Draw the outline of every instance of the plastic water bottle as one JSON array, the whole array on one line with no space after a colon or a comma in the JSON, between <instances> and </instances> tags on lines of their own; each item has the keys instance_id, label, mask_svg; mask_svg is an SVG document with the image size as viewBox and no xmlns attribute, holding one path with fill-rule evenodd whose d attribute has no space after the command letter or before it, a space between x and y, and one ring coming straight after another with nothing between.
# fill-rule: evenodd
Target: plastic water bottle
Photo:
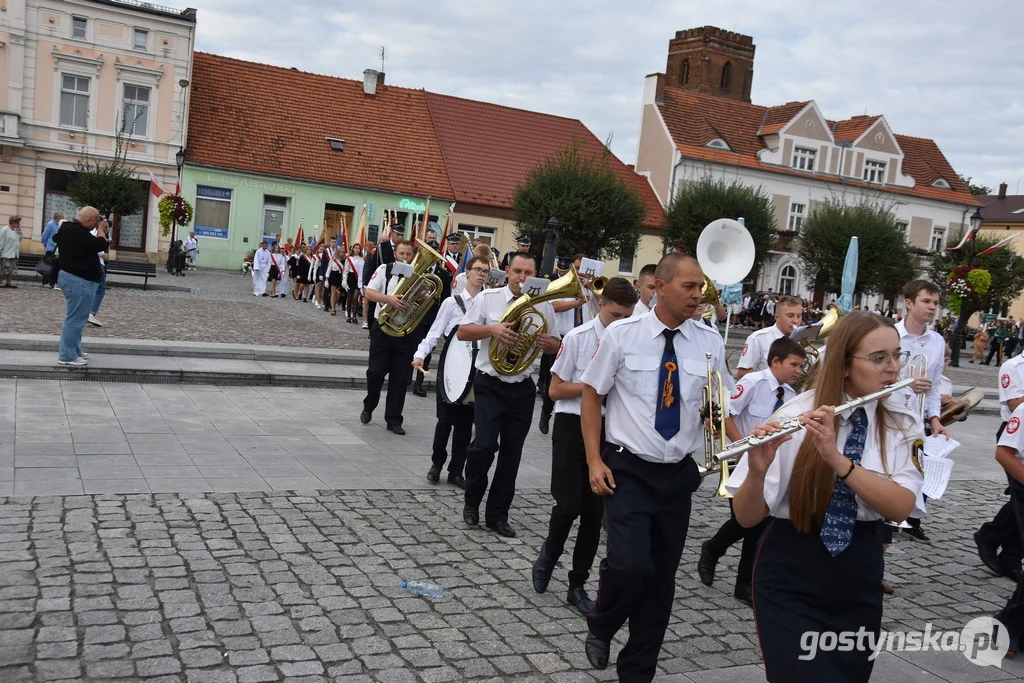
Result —
<instances>
[{"instance_id":1,"label":"plastic water bottle","mask_svg":"<svg viewBox=\"0 0 1024 683\"><path fill-rule=\"evenodd\" d=\"M407 590L410 594L415 595L436 598L443 597L445 592L444 587L436 583L428 581L418 581L402 581L402 587Z\"/></svg>"}]
</instances>

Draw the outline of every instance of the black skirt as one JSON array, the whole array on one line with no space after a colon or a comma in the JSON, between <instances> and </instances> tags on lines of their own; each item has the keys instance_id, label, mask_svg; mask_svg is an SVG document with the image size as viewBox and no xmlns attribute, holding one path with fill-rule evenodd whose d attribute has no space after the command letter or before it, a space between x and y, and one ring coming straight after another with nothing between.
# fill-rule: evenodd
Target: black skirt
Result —
<instances>
[{"instance_id":1,"label":"black skirt","mask_svg":"<svg viewBox=\"0 0 1024 683\"><path fill-rule=\"evenodd\" d=\"M276 265L272 264L270 268L268 277L268 281L280 281L280 271Z\"/></svg>"},{"instance_id":2,"label":"black skirt","mask_svg":"<svg viewBox=\"0 0 1024 683\"><path fill-rule=\"evenodd\" d=\"M812 659L799 659L811 655L805 633L815 632L824 644L823 633L856 633L862 628L875 637L861 640L875 643L881 630L883 561L879 522L856 522L851 545L835 558L827 551L818 533L800 534L788 519L771 519L758 546L753 577L754 615L767 677L769 682L824 681L839 683L859 683L869 681L874 663L870 647L841 651L834 646L817 647Z\"/></svg>"},{"instance_id":3,"label":"black skirt","mask_svg":"<svg viewBox=\"0 0 1024 683\"><path fill-rule=\"evenodd\" d=\"M357 275L353 272L349 272L347 275L347 283L348 291L357 291L359 288Z\"/></svg>"},{"instance_id":4,"label":"black skirt","mask_svg":"<svg viewBox=\"0 0 1024 683\"><path fill-rule=\"evenodd\" d=\"M330 287L340 289L342 282L342 275L340 271L330 271L328 278L328 282Z\"/></svg>"}]
</instances>

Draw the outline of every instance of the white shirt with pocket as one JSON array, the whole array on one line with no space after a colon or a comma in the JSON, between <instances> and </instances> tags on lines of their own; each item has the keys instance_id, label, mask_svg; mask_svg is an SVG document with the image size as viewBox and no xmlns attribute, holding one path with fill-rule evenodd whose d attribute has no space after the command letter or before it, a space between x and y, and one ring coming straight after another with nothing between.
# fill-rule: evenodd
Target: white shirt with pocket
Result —
<instances>
[{"instance_id":1,"label":"white shirt with pocket","mask_svg":"<svg viewBox=\"0 0 1024 683\"><path fill-rule=\"evenodd\" d=\"M759 330L749 335L743 347L737 369L750 369L756 371L764 370L768 368L767 360L770 347L775 340L785 336L777 324L770 327Z\"/></svg>"},{"instance_id":2,"label":"white shirt with pocket","mask_svg":"<svg viewBox=\"0 0 1024 683\"><path fill-rule=\"evenodd\" d=\"M460 324L490 325L499 323L507 310L516 299L507 285L500 288L485 290L473 298L464 318ZM532 371L532 366L520 374L508 376L499 374L492 365L489 358L490 345L495 342L492 338L487 337L479 341L479 348L475 365L477 370L507 383L516 383L527 379ZM553 329L555 314L549 302L541 302L533 307L546 318L548 325L547 333L556 337L560 336L557 329ZM540 354L536 357L539 361Z\"/></svg>"},{"instance_id":3,"label":"white shirt with pocket","mask_svg":"<svg viewBox=\"0 0 1024 683\"><path fill-rule=\"evenodd\" d=\"M563 337L561 346L550 371L565 383L580 383L585 370L594 356L600 341L606 329L599 318L595 318L572 330ZM581 397L557 400L554 409L555 414L562 413L580 415L581 405Z\"/></svg>"},{"instance_id":4,"label":"white shirt with pocket","mask_svg":"<svg viewBox=\"0 0 1024 683\"><path fill-rule=\"evenodd\" d=\"M741 435L746 436L758 425L765 423L774 412L774 407L778 400L777 391L780 386L784 389L783 402L787 403L795 398L796 392L787 384L780 384L769 368L761 371L749 373L737 381L735 391L730 398L730 413Z\"/></svg>"}]
</instances>

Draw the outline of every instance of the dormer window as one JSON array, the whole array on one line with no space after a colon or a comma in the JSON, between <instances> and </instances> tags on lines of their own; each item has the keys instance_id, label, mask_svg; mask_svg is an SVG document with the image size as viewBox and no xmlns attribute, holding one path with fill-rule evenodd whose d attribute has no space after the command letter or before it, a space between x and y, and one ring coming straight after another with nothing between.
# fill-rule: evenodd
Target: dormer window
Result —
<instances>
[{"instance_id":1,"label":"dormer window","mask_svg":"<svg viewBox=\"0 0 1024 683\"><path fill-rule=\"evenodd\" d=\"M719 138L715 138L708 142L705 146L710 148L723 150L727 151L731 151L731 149L727 143L723 139Z\"/></svg>"},{"instance_id":2,"label":"dormer window","mask_svg":"<svg viewBox=\"0 0 1024 683\"><path fill-rule=\"evenodd\" d=\"M808 148L796 147L794 150L792 162L792 168L805 171L813 172L816 151Z\"/></svg>"},{"instance_id":3,"label":"dormer window","mask_svg":"<svg viewBox=\"0 0 1024 683\"><path fill-rule=\"evenodd\" d=\"M944 189L951 189L950 185L944 178L939 178L932 183L933 187Z\"/></svg>"},{"instance_id":4,"label":"dormer window","mask_svg":"<svg viewBox=\"0 0 1024 683\"><path fill-rule=\"evenodd\" d=\"M344 148L344 139L328 137L325 138L328 142L332 151L338 152L342 152Z\"/></svg>"},{"instance_id":5,"label":"dormer window","mask_svg":"<svg viewBox=\"0 0 1024 683\"><path fill-rule=\"evenodd\" d=\"M863 180L869 183L884 183L886 164L882 162L867 160L864 167Z\"/></svg>"}]
</instances>

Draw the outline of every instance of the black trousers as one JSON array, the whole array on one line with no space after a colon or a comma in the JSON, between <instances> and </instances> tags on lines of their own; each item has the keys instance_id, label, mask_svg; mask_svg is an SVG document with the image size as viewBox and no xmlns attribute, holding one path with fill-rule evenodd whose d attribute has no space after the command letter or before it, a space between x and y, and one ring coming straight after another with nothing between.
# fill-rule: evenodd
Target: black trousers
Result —
<instances>
[{"instance_id":1,"label":"black trousers","mask_svg":"<svg viewBox=\"0 0 1024 683\"><path fill-rule=\"evenodd\" d=\"M441 399L440 389L441 383L438 381L436 394L437 408L437 417L432 448L432 464L438 467L443 466L448 458L447 448L449 437L453 431L451 458L448 469L449 475L462 474L465 465L467 449L471 439L474 419L474 405L450 404Z\"/></svg>"},{"instance_id":2,"label":"black trousers","mask_svg":"<svg viewBox=\"0 0 1024 683\"><path fill-rule=\"evenodd\" d=\"M1018 637L1024 634L1024 575L1022 575L1012 595L998 617L1012 635ZM1010 488L1010 502L1004 507L1010 507L1016 529L1018 544L1024 544L1024 486L1015 480L1011 479Z\"/></svg>"},{"instance_id":3,"label":"black trousers","mask_svg":"<svg viewBox=\"0 0 1024 683\"><path fill-rule=\"evenodd\" d=\"M367 370L368 391L364 401L364 411L372 413L378 406L385 376L389 382L385 408L385 422L389 425L401 425L403 421L403 413L406 394L410 381L409 369L416 346L409 337L392 337L383 333L379 325L375 325L370 334L369 366Z\"/></svg>"},{"instance_id":4,"label":"black trousers","mask_svg":"<svg viewBox=\"0 0 1024 683\"><path fill-rule=\"evenodd\" d=\"M766 520L751 528L742 527L735 518L733 507L733 501L729 499L730 517L708 542L707 547L709 553L716 561L723 556L730 546L742 540L740 561L737 570L736 587L751 586L753 567L757 546L767 524Z\"/></svg>"},{"instance_id":5,"label":"black trousers","mask_svg":"<svg viewBox=\"0 0 1024 683\"><path fill-rule=\"evenodd\" d=\"M554 563L562 554L574 521L579 517L580 521L573 553L572 567L568 575L569 587L583 586L589 577L600 541L601 525L604 513L604 500L592 492L579 414L557 413L554 417L552 436L552 465L551 492L555 502L551 512L548 534L545 543L546 554ZM602 430L601 440L603 444L604 435Z\"/></svg>"},{"instance_id":6,"label":"black trousers","mask_svg":"<svg viewBox=\"0 0 1024 683\"><path fill-rule=\"evenodd\" d=\"M1012 491L1015 485L1020 485L1007 475L1009 486L1006 493L1011 494L1011 498L1003 505L992 520L983 524L978 531L982 541L988 545L1001 549L998 555L998 560L1000 567L1005 574L1009 574L1012 569L1021 569L1021 562L1024 557L1024 548L1018 531L1015 510L1012 497ZM998 442L1007 423L1003 422L998 429L996 437Z\"/></svg>"},{"instance_id":7,"label":"black trousers","mask_svg":"<svg viewBox=\"0 0 1024 683\"><path fill-rule=\"evenodd\" d=\"M508 514L515 495L515 487L523 446L530 429L535 401L536 386L530 377L514 384L505 382L482 372L477 372L474 383L475 403L475 436L467 451L465 474L467 481L465 504L467 508L478 509L487 488L489 471L497 455L497 463L485 510L485 521L492 525L508 519Z\"/></svg>"},{"instance_id":8,"label":"black trousers","mask_svg":"<svg viewBox=\"0 0 1024 683\"><path fill-rule=\"evenodd\" d=\"M542 415L550 416L553 412L555 401L550 398L548 392L551 376L551 369L556 358L557 354L550 354L544 353L541 357L541 361L538 374L538 384L541 391L542 401Z\"/></svg>"},{"instance_id":9,"label":"black trousers","mask_svg":"<svg viewBox=\"0 0 1024 683\"><path fill-rule=\"evenodd\" d=\"M788 519L769 520L759 545L753 577L753 596L755 620L768 682L821 681L840 683L868 682L874 662L868 659L872 653L869 646L848 651L817 651L812 659L800 660L800 656L810 655L803 634L807 632L858 632L861 628L877 637L881 630L883 561L879 522L856 522L851 544L835 558L826 550L818 531L806 534L798 533Z\"/></svg>"},{"instance_id":10,"label":"black trousers","mask_svg":"<svg viewBox=\"0 0 1024 683\"><path fill-rule=\"evenodd\" d=\"M628 620L630 633L628 641L618 656L617 671L620 681L651 681L655 675L658 658L673 605L676 573L688 530L692 493L699 488L701 481L696 464L690 456L678 463L664 464L648 462L613 444L607 444L604 463L612 470L616 485L614 494L605 498L605 521L607 533L607 555L601 562L597 612L586 617L590 632L599 639L609 641Z\"/></svg>"},{"instance_id":11,"label":"black trousers","mask_svg":"<svg viewBox=\"0 0 1024 683\"><path fill-rule=\"evenodd\" d=\"M50 286L56 285L58 276L60 271L59 263L55 257L55 252L51 251L46 251L45 256L51 257L54 263L53 269L50 276L44 276L42 279L42 284Z\"/></svg>"}]
</instances>

